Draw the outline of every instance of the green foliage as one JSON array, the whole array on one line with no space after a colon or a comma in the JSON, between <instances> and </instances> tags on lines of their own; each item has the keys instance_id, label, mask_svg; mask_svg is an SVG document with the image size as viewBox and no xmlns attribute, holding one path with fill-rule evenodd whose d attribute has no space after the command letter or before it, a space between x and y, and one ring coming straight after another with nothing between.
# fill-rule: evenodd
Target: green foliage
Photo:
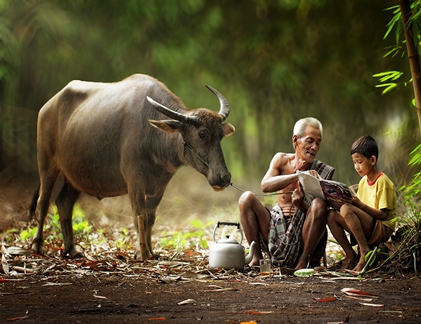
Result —
<instances>
[{"instance_id":1,"label":"green foliage","mask_svg":"<svg viewBox=\"0 0 421 324\"><path fill-rule=\"evenodd\" d=\"M187 248L198 247L205 249L208 249L208 244L205 238L205 228L211 225L211 222L204 224L201 220L195 219L190 222L190 228L184 231L180 231L169 233L163 237L159 243L162 248L167 248L174 249L180 251Z\"/></svg>"},{"instance_id":2,"label":"green foliage","mask_svg":"<svg viewBox=\"0 0 421 324\"><path fill-rule=\"evenodd\" d=\"M57 207L53 205L50 210L45 222L43 231L47 234L45 238L45 242L52 244L61 244L60 242L63 238L61 230L60 218ZM73 211L72 225L74 233L77 239L89 242L91 233L92 227L86 219L83 211L80 205L76 204ZM34 238L37 227L33 227L31 228L25 229L20 232L20 237L22 241L30 241ZM15 229L11 229L14 231Z\"/></svg>"},{"instance_id":3,"label":"green foliage","mask_svg":"<svg viewBox=\"0 0 421 324\"><path fill-rule=\"evenodd\" d=\"M119 230L119 235L115 240L116 246L119 250L128 249L131 247L130 242L130 236L126 228L122 228L120 232Z\"/></svg>"},{"instance_id":4,"label":"green foliage","mask_svg":"<svg viewBox=\"0 0 421 324\"><path fill-rule=\"evenodd\" d=\"M275 152L290 152L292 148L290 140L293 124L298 118L313 115L323 122L326 132L319 158L338 168L335 176L338 180L353 177L353 168L339 168L349 158L346 150L338 152L337 147L356 138L362 133L382 133L385 119L394 112L400 98L380 98L373 91L372 71L381 71L383 63L379 58L379 48L384 46L378 34L388 21L389 12L383 12L384 6L391 5L391 0L358 0L341 3L323 0L253 1L240 2L217 0L213 1L193 0L176 1L158 0L95 1L91 0L22 0L0 1L0 68L6 81L0 87L0 124L5 122L1 110L7 106L11 121L4 125L0 140L6 162L16 157L27 162L32 168L36 169L36 113L44 103L72 79L95 81L116 81L135 73L149 74L163 81L189 108L204 107L216 109L215 98L204 88L204 84L211 84L225 95L233 109L228 120L236 127L236 134L222 142L227 163L237 181L259 182ZM22 124L19 120L28 115L27 138L18 129ZM375 124L367 113L382 117ZM407 62L402 62L395 68L402 71ZM31 110L33 115L22 113L19 109ZM21 140L16 144L16 133Z\"/></svg>"},{"instance_id":5,"label":"green foliage","mask_svg":"<svg viewBox=\"0 0 421 324\"><path fill-rule=\"evenodd\" d=\"M421 228L421 199L420 201L421 193L421 172L418 172L413 175L412 179L411 184L402 186L400 189L404 195L405 211L406 215L405 220L411 225L417 228ZM421 166L421 143L411 152L410 157L409 166Z\"/></svg>"},{"instance_id":6,"label":"green foliage","mask_svg":"<svg viewBox=\"0 0 421 324\"><path fill-rule=\"evenodd\" d=\"M399 79L403 74L403 72L395 71L385 71L387 72L378 73L373 75L373 77L378 77L379 79L380 84L376 85L376 87L381 88L385 87L385 88L382 92L382 94L385 94L398 86L398 83L390 81L395 81Z\"/></svg>"},{"instance_id":7,"label":"green foliage","mask_svg":"<svg viewBox=\"0 0 421 324\"><path fill-rule=\"evenodd\" d=\"M416 0L409 3L412 10L412 15L408 23L409 25L404 28L402 24L402 16L400 6L396 5L388 8L385 10L392 11L393 16L387 25L387 29L384 35L383 39L385 39L392 34L393 30L395 30L395 40L396 44L390 48L388 52L384 56L384 58L400 56L402 58L407 59L405 41L405 28L411 28L415 44L418 44L418 53L421 49L421 0ZM378 88L384 88L381 94L385 94L396 88L400 85L407 86L412 82L412 78L408 77L408 81L396 82L405 74L400 71L386 71L372 75L378 79L379 84L375 86Z\"/></svg>"}]
</instances>

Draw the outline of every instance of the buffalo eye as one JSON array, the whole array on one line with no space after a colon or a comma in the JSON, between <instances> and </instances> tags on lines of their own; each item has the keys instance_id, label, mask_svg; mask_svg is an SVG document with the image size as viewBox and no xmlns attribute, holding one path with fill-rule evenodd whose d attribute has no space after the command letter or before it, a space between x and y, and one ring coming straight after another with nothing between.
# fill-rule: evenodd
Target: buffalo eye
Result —
<instances>
[{"instance_id":1,"label":"buffalo eye","mask_svg":"<svg viewBox=\"0 0 421 324\"><path fill-rule=\"evenodd\" d=\"M208 133L205 131L200 131L199 134L200 139L205 140L209 139L208 138Z\"/></svg>"}]
</instances>

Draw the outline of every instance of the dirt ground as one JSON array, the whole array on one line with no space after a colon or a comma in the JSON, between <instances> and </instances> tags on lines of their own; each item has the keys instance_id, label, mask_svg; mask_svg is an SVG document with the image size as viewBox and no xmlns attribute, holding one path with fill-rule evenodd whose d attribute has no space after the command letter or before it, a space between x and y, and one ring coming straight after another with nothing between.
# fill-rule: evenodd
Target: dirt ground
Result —
<instances>
[{"instance_id":1,"label":"dirt ground","mask_svg":"<svg viewBox=\"0 0 421 324\"><path fill-rule=\"evenodd\" d=\"M359 278L328 271L317 272L313 277L298 277L279 273L278 268L269 276L260 276L258 269L247 269L243 272L208 269L207 251L190 256L182 255L170 258L161 254L159 258L146 263L134 262L130 253L108 254L104 251L102 260L74 260L63 258L58 254L9 256L6 261L10 269L9 275L0 269L0 322L47 323L108 323L168 321L174 323L202 322L207 323L421 323L421 281L413 272L395 274L369 273ZM16 191L6 190L0 191L0 233L4 244L7 237L4 233L8 223L26 214L33 187L28 185ZM351 296L342 289L352 288L369 294Z\"/></svg>"},{"instance_id":2,"label":"dirt ground","mask_svg":"<svg viewBox=\"0 0 421 324\"><path fill-rule=\"evenodd\" d=\"M206 323L416 323L421 323L421 280L408 277L396 279L385 279L378 276L359 279L326 275L326 274L303 278L291 276L261 276L257 273L253 276L242 274L221 276L183 272L178 276L155 276L152 267L145 271L149 274L127 275L116 273L98 273L49 276L39 275L25 277L22 281L5 282L0 284L0 322L23 321L27 323L114 323L164 321L175 323L201 322ZM342 292L342 288L353 288L375 295L374 297L361 295L356 300Z\"/></svg>"}]
</instances>

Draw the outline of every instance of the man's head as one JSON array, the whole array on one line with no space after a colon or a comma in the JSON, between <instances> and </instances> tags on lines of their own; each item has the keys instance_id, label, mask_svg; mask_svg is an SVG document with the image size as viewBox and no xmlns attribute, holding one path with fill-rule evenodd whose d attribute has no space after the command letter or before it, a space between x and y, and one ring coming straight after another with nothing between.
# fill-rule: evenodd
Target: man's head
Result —
<instances>
[{"instance_id":1,"label":"man's head","mask_svg":"<svg viewBox=\"0 0 421 324\"><path fill-rule=\"evenodd\" d=\"M319 130L322 137L323 133L323 128L321 123L318 119L311 117L307 117L299 120L295 123L293 131L293 135L295 135L301 138L306 130L307 126L311 126Z\"/></svg>"},{"instance_id":2,"label":"man's head","mask_svg":"<svg viewBox=\"0 0 421 324\"><path fill-rule=\"evenodd\" d=\"M292 140L295 151L297 156L302 159L310 163L313 161L319 149L322 138L323 130L322 125L318 119L311 117L307 117L297 121L294 127Z\"/></svg>"}]
</instances>

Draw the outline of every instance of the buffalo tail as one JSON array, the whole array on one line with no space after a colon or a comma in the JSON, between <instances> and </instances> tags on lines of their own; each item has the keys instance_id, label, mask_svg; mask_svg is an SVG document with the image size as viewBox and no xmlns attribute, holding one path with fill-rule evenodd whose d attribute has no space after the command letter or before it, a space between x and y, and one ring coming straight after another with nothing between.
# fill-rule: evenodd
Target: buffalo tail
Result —
<instances>
[{"instance_id":1,"label":"buffalo tail","mask_svg":"<svg viewBox=\"0 0 421 324\"><path fill-rule=\"evenodd\" d=\"M39 195L40 186L39 184L33 195L29 208L29 221L30 221L34 218L36 209L37 207L37 203Z\"/></svg>"}]
</instances>

